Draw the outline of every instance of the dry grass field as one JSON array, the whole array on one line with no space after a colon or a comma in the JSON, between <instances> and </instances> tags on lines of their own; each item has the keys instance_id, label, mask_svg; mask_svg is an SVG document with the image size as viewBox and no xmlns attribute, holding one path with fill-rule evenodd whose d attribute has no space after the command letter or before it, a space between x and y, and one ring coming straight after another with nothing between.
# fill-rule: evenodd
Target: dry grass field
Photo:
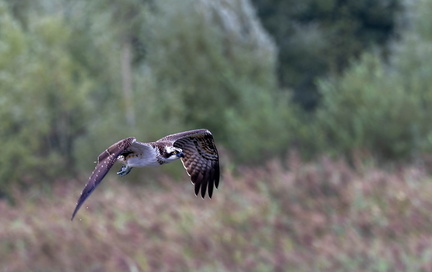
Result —
<instances>
[{"instance_id":1,"label":"dry grass field","mask_svg":"<svg viewBox=\"0 0 432 272\"><path fill-rule=\"evenodd\" d=\"M78 214L74 221L70 221L70 216L83 184L82 180L59 180L51 188L37 189L15 193L15 205L0 200L0 270L5 272L36 271L234 271L432 271L432 180L427 165L413 165L384 170L367 163L358 163L352 168L344 162L324 157L313 162L304 162L293 155L285 162L273 161L262 167L250 167L224 171L221 186L210 201L193 196L193 189L189 182L174 180L164 176L155 178L162 185L158 188L121 182L112 173L88 200Z\"/></svg>"}]
</instances>

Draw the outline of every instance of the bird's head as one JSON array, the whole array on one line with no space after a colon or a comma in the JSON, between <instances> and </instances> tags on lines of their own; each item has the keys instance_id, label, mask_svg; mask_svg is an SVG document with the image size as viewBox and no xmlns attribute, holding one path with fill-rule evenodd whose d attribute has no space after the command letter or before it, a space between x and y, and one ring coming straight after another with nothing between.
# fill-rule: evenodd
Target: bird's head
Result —
<instances>
[{"instance_id":1,"label":"bird's head","mask_svg":"<svg viewBox=\"0 0 432 272\"><path fill-rule=\"evenodd\" d=\"M184 157L184 153L183 153L182 149L171 146L167 146L165 149L165 152L164 157L169 161L171 161Z\"/></svg>"}]
</instances>

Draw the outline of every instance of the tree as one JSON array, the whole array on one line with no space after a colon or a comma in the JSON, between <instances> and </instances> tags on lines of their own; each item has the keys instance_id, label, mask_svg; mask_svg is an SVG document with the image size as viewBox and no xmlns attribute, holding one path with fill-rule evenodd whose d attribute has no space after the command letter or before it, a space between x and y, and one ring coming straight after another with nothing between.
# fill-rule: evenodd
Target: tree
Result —
<instances>
[{"instance_id":1,"label":"tree","mask_svg":"<svg viewBox=\"0 0 432 272\"><path fill-rule=\"evenodd\" d=\"M86 68L80 65L70 53L69 46L73 37L73 30L66 24L62 18L54 15L36 19L32 17L31 26L28 30L24 30L19 21L15 20L5 4L0 4L0 33L2 33L2 44L0 58L1 77L0 90L1 95L0 104L0 140L6 144L3 148L3 155L1 159L0 176L2 193L7 192L9 184L19 181L27 181L39 178L49 178L59 174L70 173L75 170L74 146L77 138L86 130L86 118L91 112L88 96L95 83L89 78Z\"/></svg>"},{"instance_id":2,"label":"tree","mask_svg":"<svg viewBox=\"0 0 432 272\"><path fill-rule=\"evenodd\" d=\"M342 76L320 81L319 86L323 99L322 104L316 112L318 124L322 129L322 133L326 138L324 144L327 150L342 152L346 154L358 149L366 150L385 159L395 159L413 157L432 150L432 126L430 122L432 98L432 90L430 86L432 71L429 60L432 56L432 51L430 46L432 34L430 26L432 25L431 15L432 1L428 0L418 1L409 11L413 15L411 23L400 30L400 40L394 42L387 61L377 53L365 53L360 60L352 63L351 67L344 72Z\"/></svg>"},{"instance_id":3,"label":"tree","mask_svg":"<svg viewBox=\"0 0 432 272\"><path fill-rule=\"evenodd\" d=\"M235 152L236 158L251 162L259 154L271 154L275 147L256 145L257 140L263 141L272 135L275 145L289 146L287 134L274 132L285 130L289 123L285 117L293 110L285 105L289 101L287 97L279 97L276 84L275 65L276 49L272 41L262 28L254 13L249 1L210 1L202 0L185 2L169 1L159 1L147 27L150 31L148 39L148 65L158 90L160 111L166 121L175 118L186 127L192 128L205 127L210 129L218 135L219 140Z\"/></svg>"},{"instance_id":4,"label":"tree","mask_svg":"<svg viewBox=\"0 0 432 272\"><path fill-rule=\"evenodd\" d=\"M396 27L396 16L401 9L400 0L361 1L349 0L330 0L326 1L318 0L297 1L287 0L252 0L266 29L273 37L279 49L277 74L280 86L284 88L294 88L294 100L300 103L307 110L314 109L319 101L319 95L315 84L318 78L326 75L337 74L344 70L349 64L351 59L358 58L365 51L377 45L385 46L388 40L393 37Z\"/></svg>"}]
</instances>

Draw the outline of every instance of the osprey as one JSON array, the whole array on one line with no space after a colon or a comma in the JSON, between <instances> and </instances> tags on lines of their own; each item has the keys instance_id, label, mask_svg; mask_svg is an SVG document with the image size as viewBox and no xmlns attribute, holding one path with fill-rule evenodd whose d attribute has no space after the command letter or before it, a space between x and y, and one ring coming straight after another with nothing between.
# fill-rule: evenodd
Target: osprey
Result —
<instances>
[{"instance_id":1,"label":"osprey","mask_svg":"<svg viewBox=\"0 0 432 272\"><path fill-rule=\"evenodd\" d=\"M218 188L220 176L219 162L219 158L213 137L210 131L206 129L197 129L178 133L166 136L154 142L145 143L137 141L134 137L125 138L112 145L99 155L97 160L97 164L82 192L71 218L72 221L81 206L102 180L117 160L125 165L116 173L121 176L127 175L134 167L157 166L180 159L186 171L195 187L195 194L198 195L201 189L201 195L204 199L207 189L210 199L212 196L214 186Z\"/></svg>"}]
</instances>

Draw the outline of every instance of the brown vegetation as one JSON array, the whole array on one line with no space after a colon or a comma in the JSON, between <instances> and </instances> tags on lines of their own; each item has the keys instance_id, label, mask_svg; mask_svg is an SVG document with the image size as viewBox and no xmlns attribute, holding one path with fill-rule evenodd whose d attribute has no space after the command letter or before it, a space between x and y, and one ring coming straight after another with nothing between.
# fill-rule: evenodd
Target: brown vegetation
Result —
<instances>
[{"instance_id":1,"label":"brown vegetation","mask_svg":"<svg viewBox=\"0 0 432 272\"><path fill-rule=\"evenodd\" d=\"M240 168L235 172L225 170L221 187L211 200L192 196L192 186L187 182L174 181L166 177L157 178L163 188L150 188L143 185L127 185L111 175L89 200L73 222L69 219L83 181L67 180L56 183L51 192L33 191L15 194L16 204L12 206L4 201L0 202L1 223L0 228L0 261L3 271L429 271L432 266L432 200L432 183L425 167L409 166L387 172L361 162L353 169L344 162L323 158L313 163L304 163L293 154L286 163L270 162L264 167Z\"/></svg>"}]
</instances>

